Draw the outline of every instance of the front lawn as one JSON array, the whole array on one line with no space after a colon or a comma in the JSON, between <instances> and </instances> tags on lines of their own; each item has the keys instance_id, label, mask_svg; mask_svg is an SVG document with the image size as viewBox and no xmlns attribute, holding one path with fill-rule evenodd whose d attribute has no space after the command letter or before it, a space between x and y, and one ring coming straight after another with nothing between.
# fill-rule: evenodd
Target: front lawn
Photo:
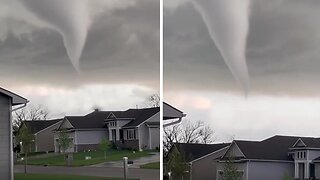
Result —
<instances>
[{"instance_id":1,"label":"front lawn","mask_svg":"<svg viewBox=\"0 0 320 180\"><path fill-rule=\"evenodd\" d=\"M51 175L45 174L30 174L16 173L14 179L17 180L54 180L121 180L124 178L112 178L100 177L84 176L66 175L55 175L49 174ZM131 180L139 180L137 179L128 179Z\"/></svg>"},{"instance_id":2,"label":"front lawn","mask_svg":"<svg viewBox=\"0 0 320 180\"><path fill-rule=\"evenodd\" d=\"M160 162L153 162L155 163L151 163L145 164L140 166L140 168L149 169L160 169Z\"/></svg>"},{"instance_id":3,"label":"front lawn","mask_svg":"<svg viewBox=\"0 0 320 180\"><path fill-rule=\"evenodd\" d=\"M104 159L104 153L101 151L84 152L74 153L73 156L73 166L83 166L96 164L105 162L110 161L117 161L122 160L122 158L126 156L127 157L131 160L136 158L150 155L148 151L139 151L119 150L109 150L107 153L107 159ZM40 158L31 158L27 161L29 165L39 165L58 166L65 166L66 164L64 160L64 155L54 155L56 156L49 155L51 156ZM91 157L91 159L85 160L86 155ZM23 164L23 161L19 163Z\"/></svg>"}]
</instances>

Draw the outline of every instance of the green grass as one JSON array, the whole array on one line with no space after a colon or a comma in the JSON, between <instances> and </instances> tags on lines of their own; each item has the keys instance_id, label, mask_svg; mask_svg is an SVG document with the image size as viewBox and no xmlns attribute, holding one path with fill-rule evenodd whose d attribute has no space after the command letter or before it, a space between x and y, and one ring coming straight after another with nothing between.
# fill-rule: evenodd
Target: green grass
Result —
<instances>
[{"instance_id":1,"label":"green grass","mask_svg":"<svg viewBox=\"0 0 320 180\"><path fill-rule=\"evenodd\" d=\"M121 180L124 178L111 178L101 177L83 176L68 175L64 175L40 174L30 174L16 173L14 179L17 180L54 180ZM139 180L137 179L129 179L132 180Z\"/></svg>"},{"instance_id":2,"label":"green grass","mask_svg":"<svg viewBox=\"0 0 320 180\"><path fill-rule=\"evenodd\" d=\"M73 158L74 158L72 166L83 166L96 164L105 162L110 161L117 161L122 160L122 158L126 156L127 157L131 160L136 158L150 155L148 151L140 151L142 152L136 151L134 154L133 151L125 150L111 150L107 152L107 157L108 158L104 159L104 154L102 151L84 152L75 153L73 154ZM31 158L27 161L29 165L40 165L59 166L65 166L66 164L64 160L64 155L58 155L52 156L51 154L51 156L40 158L35 158L33 159ZM88 160L84 160L86 156L91 156L92 159ZM23 164L23 161L19 163Z\"/></svg>"},{"instance_id":3,"label":"green grass","mask_svg":"<svg viewBox=\"0 0 320 180\"><path fill-rule=\"evenodd\" d=\"M140 168L149 169L160 169L160 162L153 162L155 163L151 163L145 164L140 166Z\"/></svg>"}]
</instances>

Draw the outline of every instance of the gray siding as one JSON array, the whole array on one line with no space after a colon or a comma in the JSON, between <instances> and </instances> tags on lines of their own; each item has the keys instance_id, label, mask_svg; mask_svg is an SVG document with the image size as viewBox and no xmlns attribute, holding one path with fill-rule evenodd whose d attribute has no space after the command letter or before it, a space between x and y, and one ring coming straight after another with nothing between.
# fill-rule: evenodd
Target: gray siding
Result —
<instances>
[{"instance_id":1,"label":"gray siding","mask_svg":"<svg viewBox=\"0 0 320 180\"><path fill-rule=\"evenodd\" d=\"M246 175L247 169L247 163L245 162L243 163L235 163L235 167L239 170L237 171L241 171L244 172L243 180L247 180L247 173ZM220 177L219 175L219 171L223 171L224 167L224 163L218 163L217 166L217 171L216 178L212 178L215 179L219 180L222 179L218 177ZM251 179L254 180L258 180L256 179ZM267 179L270 180L272 179Z\"/></svg>"},{"instance_id":2,"label":"gray siding","mask_svg":"<svg viewBox=\"0 0 320 180\"><path fill-rule=\"evenodd\" d=\"M217 170L217 166L218 162L217 159L223 155L225 153L226 149L222 149L224 150L218 151L215 153L211 154L193 162L192 161L191 172L192 180L198 180L196 179L207 180L211 180L216 179L217 175L216 176Z\"/></svg>"},{"instance_id":3,"label":"gray siding","mask_svg":"<svg viewBox=\"0 0 320 180\"><path fill-rule=\"evenodd\" d=\"M183 117L183 113L182 113L179 111L171 107L166 104L163 104L163 116L166 117L172 117L181 118Z\"/></svg>"},{"instance_id":4,"label":"gray siding","mask_svg":"<svg viewBox=\"0 0 320 180\"><path fill-rule=\"evenodd\" d=\"M11 99L8 97L1 94L0 95L0 146L0 171L1 179L9 180L11 176L12 172L12 147L10 135L11 133Z\"/></svg>"},{"instance_id":5,"label":"gray siding","mask_svg":"<svg viewBox=\"0 0 320 180\"><path fill-rule=\"evenodd\" d=\"M101 130L95 130L89 131L91 130L85 131L76 131L75 142L75 144L79 145L92 144L100 144L100 143L104 137L105 138L108 139L107 132L106 128Z\"/></svg>"},{"instance_id":6,"label":"gray siding","mask_svg":"<svg viewBox=\"0 0 320 180\"><path fill-rule=\"evenodd\" d=\"M73 141L70 146L66 151L67 152L76 152L77 150L76 151L76 146L74 145L76 140L75 136L75 132L69 132L67 133L70 139L71 137L73 140ZM55 152L61 152L61 150L59 146L59 145L56 140L59 139L59 132L55 132L54 135L54 140Z\"/></svg>"},{"instance_id":7,"label":"gray siding","mask_svg":"<svg viewBox=\"0 0 320 180\"><path fill-rule=\"evenodd\" d=\"M320 163L315 163L315 175L316 179L320 179Z\"/></svg>"},{"instance_id":8,"label":"gray siding","mask_svg":"<svg viewBox=\"0 0 320 180\"><path fill-rule=\"evenodd\" d=\"M61 122L60 122L56 124L52 126L51 126L44 130L36 134L35 140L36 142L36 146L35 148L37 152L55 151L54 140L54 134L53 130L57 129L60 125Z\"/></svg>"},{"instance_id":9,"label":"gray siding","mask_svg":"<svg viewBox=\"0 0 320 180\"><path fill-rule=\"evenodd\" d=\"M148 119L146 122L160 122L160 112L158 112L158 113Z\"/></svg>"},{"instance_id":10,"label":"gray siding","mask_svg":"<svg viewBox=\"0 0 320 180\"><path fill-rule=\"evenodd\" d=\"M290 175L288 176L294 177L294 163L290 163L272 162L249 162L249 173L248 171L249 176L249 180L258 180L256 179L263 180L282 180L285 175Z\"/></svg>"},{"instance_id":11,"label":"gray siding","mask_svg":"<svg viewBox=\"0 0 320 180\"><path fill-rule=\"evenodd\" d=\"M292 177L294 177L294 163L271 162L254 162L250 161L250 162L239 163L235 163L236 166L239 171L243 171L244 175L244 180L282 180L282 179L286 174ZM218 164L218 170L223 171L223 163L219 163L221 164Z\"/></svg>"}]
</instances>

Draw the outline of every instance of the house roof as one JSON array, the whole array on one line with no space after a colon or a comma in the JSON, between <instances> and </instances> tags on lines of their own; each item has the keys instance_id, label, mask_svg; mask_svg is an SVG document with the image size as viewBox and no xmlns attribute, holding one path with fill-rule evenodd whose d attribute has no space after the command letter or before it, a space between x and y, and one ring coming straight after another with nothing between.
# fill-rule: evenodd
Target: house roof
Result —
<instances>
[{"instance_id":1,"label":"house roof","mask_svg":"<svg viewBox=\"0 0 320 180\"><path fill-rule=\"evenodd\" d=\"M269 160L278 160L291 161L292 157L288 155L291 150L290 150L297 141L297 140L301 138L307 145L308 148L316 148L320 147L320 142L319 138L304 137L286 136L281 136L277 135L269 138L262 141L249 141L235 140L234 143L240 148L241 152L245 155L245 159Z\"/></svg>"},{"instance_id":2,"label":"house roof","mask_svg":"<svg viewBox=\"0 0 320 180\"><path fill-rule=\"evenodd\" d=\"M135 127L141 124L159 112L160 112L160 107L156 107L154 108L136 109L131 109L127 110L130 111L135 119L131 121L122 128Z\"/></svg>"},{"instance_id":3,"label":"house roof","mask_svg":"<svg viewBox=\"0 0 320 180\"><path fill-rule=\"evenodd\" d=\"M148 119L152 116L160 111L160 108L147 108L143 109L129 109L125 111L94 111L84 116L66 116L65 119L67 119L75 129L86 129L101 128L106 128L105 121L109 116L111 112L113 115L114 113L115 117L114 119L122 118L131 120L129 123L124 126L124 128L134 127L139 125Z\"/></svg>"},{"instance_id":4,"label":"house roof","mask_svg":"<svg viewBox=\"0 0 320 180\"><path fill-rule=\"evenodd\" d=\"M314 163L319 163L320 161L320 157L317 158L312 160Z\"/></svg>"},{"instance_id":5,"label":"house roof","mask_svg":"<svg viewBox=\"0 0 320 180\"><path fill-rule=\"evenodd\" d=\"M12 98L12 104L13 106L17 105L24 104L28 103L29 101L21 96L7 90L0 87L0 94L3 94Z\"/></svg>"},{"instance_id":6,"label":"house roof","mask_svg":"<svg viewBox=\"0 0 320 180\"><path fill-rule=\"evenodd\" d=\"M181 154L182 152L184 157L186 161L186 162L190 162L194 160L202 157L209 154L219 150L226 147L230 145L230 143L211 144L202 144L184 143L175 143L175 146Z\"/></svg>"},{"instance_id":7,"label":"house roof","mask_svg":"<svg viewBox=\"0 0 320 180\"><path fill-rule=\"evenodd\" d=\"M159 126L160 124L160 122L147 122L145 123L149 126Z\"/></svg>"},{"instance_id":8,"label":"house roof","mask_svg":"<svg viewBox=\"0 0 320 180\"><path fill-rule=\"evenodd\" d=\"M163 112L164 110L163 115L163 120L169 120L179 118L181 118L185 116L185 114L180 110L165 102L163 102L163 110L164 108ZM168 107L170 110L170 111L167 109L164 107ZM172 113L172 109L174 112L176 113ZM170 112L171 110L171 114Z\"/></svg>"},{"instance_id":9,"label":"house roof","mask_svg":"<svg viewBox=\"0 0 320 180\"><path fill-rule=\"evenodd\" d=\"M104 121L107 118L111 111L96 111L84 116L66 116L65 119L67 119L75 129L87 129L100 128L104 128L106 127Z\"/></svg>"},{"instance_id":10,"label":"house roof","mask_svg":"<svg viewBox=\"0 0 320 180\"><path fill-rule=\"evenodd\" d=\"M320 148L320 138L306 137L302 137L300 138L305 145L306 145L306 148Z\"/></svg>"},{"instance_id":11,"label":"house roof","mask_svg":"<svg viewBox=\"0 0 320 180\"><path fill-rule=\"evenodd\" d=\"M52 120L41 120L27 121L23 121L23 122L27 127L29 129L30 133L34 134L50 126L59 122L60 121L62 121L62 119L56 119Z\"/></svg>"}]
</instances>

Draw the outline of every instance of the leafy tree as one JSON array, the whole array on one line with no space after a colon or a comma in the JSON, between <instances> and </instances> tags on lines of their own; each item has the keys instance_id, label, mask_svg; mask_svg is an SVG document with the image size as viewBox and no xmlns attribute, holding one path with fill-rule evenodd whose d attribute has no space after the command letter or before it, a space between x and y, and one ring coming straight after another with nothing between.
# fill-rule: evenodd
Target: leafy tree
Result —
<instances>
[{"instance_id":1,"label":"leafy tree","mask_svg":"<svg viewBox=\"0 0 320 180\"><path fill-rule=\"evenodd\" d=\"M64 129L60 131L58 135L59 140L58 143L61 150L64 155L66 151L69 147L70 147L72 143L72 139L69 138L69 135L68 135L66 130Z\"/></svg>"},{"instance_id":2,"label":"leafy tree","mask_svg":"<svg viewBox=\"0 0 320 180\"><path fill-rule=\"evenodd\" d=\"M104 151L104 159L106 159L106 155L108 150L111 149L112 145L109 140L108 140L105 138L103 138L99 145L100 150Z\"/></svg>"},{"instance_id":3,"label":"leafy tree","mask_svg":"<svg viewBox=\"0 0 320 180\"><path fill-rule=\"evenodd\" d=\"M294 180L294 178L287 174L285 174L282 179L283 180Z\"/></svg>"},{"instance_id":4,"label":"leafy tree","mask_svg":"<svg viewBox=\"0 0 320 180\"><path fill-rule=\"evenodd\" d=\"M72 142L72 140L67 133L68 132L64 129L63 129L59 132L58 136L59 140L58 143L60 148L62 152L62 154L66 155L65 154L66 150L71 146ZM67 158L65 155L65 159L67 165L68 163Z\"/></svg>"},{"instance_id":5,"label":"leafy tree","mask_svg":"<svg viewBox=\"0 0 320 180\"><path fill-rule=\"evenodd\" d=\"M241 172L240 173L234 163L234 158L232 157L228 157L227 161L224 164L223 168L223 172L221 176L221 180L242 180L243 178L243 176Z\"/></svg>"},{"instance_id":6,"label":"leafy tree","mask_svg":"<svg viewBox=\"0 0 320 180\"><path fill-rule=\"evenodd\" d=\"M174 145L172 151L168 156L167 167L167 168L170 172L171 171L173 177L177 179L183 179L183 176L185 172L189 169L189 167L185 160L183 156Z\"/></svg>"},{"instance_id":7,"label":"leafy tree","mask_svg":"<svg viewBox=\"0 0 320 180\"><path fill-rule=\"evenodd\" d=\"M29 129L27 127L24 123L22 123L18 131L18 135L17 137L19 141L21 144L24 154L24 172L27 173L27 158L30 147L30 146L34 141L34 135L30 133Z\"/></svg>"}]
</instances>

